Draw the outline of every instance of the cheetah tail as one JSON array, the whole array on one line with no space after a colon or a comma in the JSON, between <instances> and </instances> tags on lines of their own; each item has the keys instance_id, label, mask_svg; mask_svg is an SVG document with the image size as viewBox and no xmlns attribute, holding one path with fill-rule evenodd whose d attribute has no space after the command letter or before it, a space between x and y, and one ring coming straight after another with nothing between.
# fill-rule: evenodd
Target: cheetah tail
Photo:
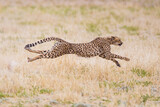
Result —
<instances>
[{"instance_id":1,"label":"cheetah tail","mask_svg":"<svg viewBox=\"0 0 160 107\"><path fill-rule=\"evenodd\" d=\"M37 44L41 44L45 42L53 41L54 40L60 42L61 42L65 41L59 38L53 37L47 37L49 38L45 38L34 43L28 44L23 48L26 49L30 49L28 48L33 47L37 45Z\"/></svg>"}]
</instances>

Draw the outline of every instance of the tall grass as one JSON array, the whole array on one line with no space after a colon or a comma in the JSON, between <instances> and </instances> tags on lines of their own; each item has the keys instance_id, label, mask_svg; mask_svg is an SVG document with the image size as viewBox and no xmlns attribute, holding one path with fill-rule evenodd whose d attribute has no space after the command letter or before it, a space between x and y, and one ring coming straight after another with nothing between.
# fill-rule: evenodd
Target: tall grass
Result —
<instances>
[{"instance_id":1,"label":"tall grass","mask_svg":"<svg viewBox=\"0 0 160 107\"><path fill-rule=\"evenodd\" d=\"M90 4L86 5L83 0L82 5L76 3L75 1L69 2L69 5L63 4L55 5L53 4L49 5L47 1L46 6L36 4L32 4L32 2L17 3L12 6L11 7L7 0L0 8L0 86L0 99L2 99L0 106L32 106L36 105L45 106L52 106L49 102L51 100L55 100L59 102L59 106L69 106L76 103L86 103L95 106L144 106L159 106L160 97L160 89L159 91L160 81L159 65L160 63L160 38L158 34L160 30L159 7L152 8L148 7L147 9L139 5L134 5L130 2L126 5L122 4L125 2L109 2L109 4L100 4L96 1L97 4ZM130 62L119 60L122 67L118 68L113 62L97 57L89 58L84 58L73 55L66 55L53 59L43 59L30 63L27 62L27 57L32 57L37 56L24 50L25 45L50 36L60 37L70 42L78 43L79 42L88 42L99 36L110 36L115 35L121 38L124 43L121 47L112 46L112 52L130 58ZM50 49L55 42L50 42L37 46L32 49ZM24 3L30 3L26 7Z\"/></svg>"}]
</instances>

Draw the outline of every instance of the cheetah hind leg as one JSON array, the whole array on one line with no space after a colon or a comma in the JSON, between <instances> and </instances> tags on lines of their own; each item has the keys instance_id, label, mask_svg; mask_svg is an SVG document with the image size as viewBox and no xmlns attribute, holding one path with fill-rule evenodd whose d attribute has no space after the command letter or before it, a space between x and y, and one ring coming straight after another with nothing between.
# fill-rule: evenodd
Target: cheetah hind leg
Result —
<instances>
[{"instance_id":1,"label":"cheetah hind leg","mask_svg":"<svg viewBox=\"0 0 160 107\"><path fill-rule=\"evenodd\" d=\"M28 58L28 62L31 62L36 60L39 59L43 58L43 55L39 55L33 58L29 58L28 56L27 60Z\"/></svg>"},{"instance_id":2,"label":"cheetah hind leg","mask_svg":"<svg viewBox=\"0 0 160 107\"><path fill-rule=\"evenodd\" d=\"M38 50L33 50L29 48L26 48L26 50L33 53L42 54L43 52L44 51Z\"/></svg>"}]
</instances>

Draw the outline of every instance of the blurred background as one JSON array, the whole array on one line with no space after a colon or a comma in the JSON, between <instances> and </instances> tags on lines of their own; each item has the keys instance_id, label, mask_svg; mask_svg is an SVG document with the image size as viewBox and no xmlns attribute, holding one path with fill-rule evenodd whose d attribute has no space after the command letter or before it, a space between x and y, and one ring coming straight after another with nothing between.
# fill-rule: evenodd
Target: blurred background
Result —
<instances>
[{"instance_id":1,"label":"blurred background","mask_svg":"<svg viewBox=\"0 0 160 107\"><path fill-rule=\"evenodd\" d=\"M80 105L83 107L101 107L112 106L135 106L139 107L148 106L160 106L160 70L159 66L160 62L160 0L0 0L0 87L0 106L3 107L10 106L17 107L30 106L45 107L58 106L77 107ZM89 42L97 37L116 36L120 37L124 44L120 47L112 46L112 52L119 55L128 57L131 59L129 63L119 59L122 68L118 68L113 62L96 57L92 58L84 58L73 55L65 55L61 57L53 59L43 59L35 61L31 63L27 63L27 57L33 57L37 55L24 50L25 45L51 36L58 37L70 42L76 43ZM54 41L33 47L34 50L50 49L55 43Z\"/></svg>"}]
</instances>

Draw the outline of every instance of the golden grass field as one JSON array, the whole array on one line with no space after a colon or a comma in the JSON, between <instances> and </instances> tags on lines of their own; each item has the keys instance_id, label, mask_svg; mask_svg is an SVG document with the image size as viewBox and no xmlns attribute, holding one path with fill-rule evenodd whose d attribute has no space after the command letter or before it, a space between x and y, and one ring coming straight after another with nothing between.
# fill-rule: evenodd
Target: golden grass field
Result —
<instances>
[{"instance_id":1,"label":"golden grass field","mask_svg":"<svg viewBox=\"0 0 160 107\"><path fill-rule=\"evenodd\" d=\"M75 105L80 103L87 104L83 107L114 107L118 106L123 107L156 107L160 106L160 26L160 6L158 0L147 0L147 2L134 2L135 0L126 1L124 0L117 1L93 0L95 1L87 0L78 1L74 0L66 1L62 0L58 1L42 0L32 1L26 0L16 0L11 2L10 0L2 0L0 3L0 107L70 107L79 107ZM120 37L124 44L120 47L116 46L112 46L112 52L119 55L129 57L131 61L127 62L122 60L119 60L121 67L117 67L113 62L99 58L101 57L85 58L79 57L75 55L66 55L53 59L43 59L28 63L27 61L27 57L33 57L37 55L24 50L25 45L50 36L59 37L67 41L75 43L88 42L99 36L111 36L113 35ZM32 49L50 49L55 42L49 42L35 47Z\"/></svg>"}]
</instances>

